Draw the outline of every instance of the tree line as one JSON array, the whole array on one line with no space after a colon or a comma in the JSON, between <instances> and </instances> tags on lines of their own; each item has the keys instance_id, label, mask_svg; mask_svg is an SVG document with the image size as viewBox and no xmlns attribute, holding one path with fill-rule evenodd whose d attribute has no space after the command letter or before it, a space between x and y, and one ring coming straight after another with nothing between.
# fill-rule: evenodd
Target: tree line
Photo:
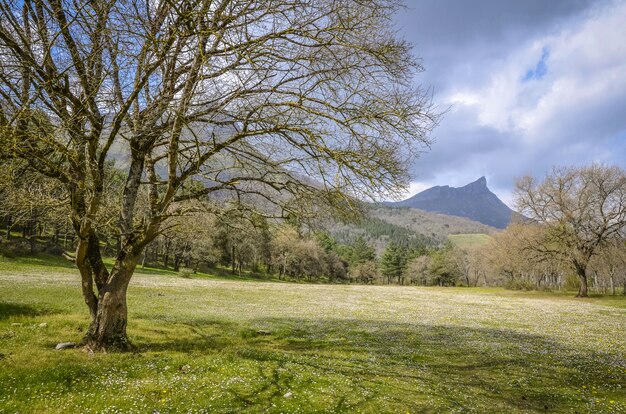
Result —
<instances>
[{"instance_id":1,"label":"tree line","mask_svg":"<svg viewBox=\"0 0 626 414\"><path fill-rule=\"evenodd\" d=\"M623 209L624 191L623 170L595 165L577 169L556 169L541 185L529 186L528 177L518 181L518 203L525 203L545 215L545 220L526 218L493 235L488 243L460 247L450 242L443 244L375 218L363 218L360 223L361 233L342 231L332 234L311 223L300 222L293 216L287 219L271 219L245 209L222 211L189 203L189 213L171 218L171 226L146 246L139 264L191 273L219 268L240 276L244 273L293 281L436 286L500 286L513 289L540 290L582 290L613 294L626 291L626 244L622 231L606 231L624 225L619 210ZM74 250L77 242L64 200L67 195L55 182L22 166L17 162L3 162L0 177L0 221L4 230L1 247L4 254L23 254L45 251L55 254ZM104 254L113 255L120 241L111 224L117 212L111 207L101 219L100 240ZM111 179L109 201L123 191L122 180ZM113 177L122 175L111 164L106 171ZM377 253L374 241L384 240L385 247ZM581 260L586 260L584 279L579 272ZM536 203L554 203L551 210Z\"/></svg>"},{"instance_id":2,"label":"tree line","mask_svg":"<svg viewBox=\"0 0 626 414\"><path fill-rule=\"evenodd\" d=\"M380 271L391 265L384 254L380 266L370 239L382 237L389 242L395 257L423 254L433 248L433 241L379 220L363 218L361 225L365 232L355 237L344 237L339 241L314 223L303 223L294 218L280 219L270 218L245 208L225 210L202 204L189 202L186 213L171 218L169 227L147 245L140 259L140 265L194 273L200 270L207 271L218 267L240 276L244 272L290 280L315 282L400 283L405 281L390 270ZM63 201L69 195L44 176L33 172L18 162L0 162L3 173L0 177L0 222L3 230L0 251L7 256L44 252L55 254L65 253L72 260L70 252L76 249L77 237L69 219L69 210ZM104 256L115 255L120 239L113 224L117 213L113 207L102 212L99 240ZM123 182L112 180L107 199L113 201L123 190ZM108 169L113 176L121 173L111 164Z\"/></svg>"}]
</instances>

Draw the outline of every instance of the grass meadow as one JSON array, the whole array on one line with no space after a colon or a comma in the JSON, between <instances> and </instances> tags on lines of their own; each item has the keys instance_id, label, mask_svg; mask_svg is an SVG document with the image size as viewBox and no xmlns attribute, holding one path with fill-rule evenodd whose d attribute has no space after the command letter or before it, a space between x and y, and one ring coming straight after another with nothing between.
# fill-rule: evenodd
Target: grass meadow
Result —
<instances>
[{"instance_id":1,"label":"grass meadow","mask_svg":"<svg viewBox=\"0 0 626 414\"><path fill-rule=\"evenodd\" d=\"M140 271L129 288L129 335L139 351L134 353L91 354L82 349L54 350L58 342L79 341L88 323L87 309L82 301L77 271L64 262L45 259L0 259L0 413L272 413L539 413L626 413L626 297L598 297L582 300L563 294L514 292L495 289L293 284L223 279L202 275L187 279L166 271Z\"/></svg>"},{"instance_id":2,"label":"grass meadow","mask_svg":"<svg viewBox=\"0 0 626 414\"><path fill-rule=\"evenodd\" d=\"M449 241L451 241L455 245L461 248L470 248L476 246L480 246L486 244L494 239L486 234L451 234L447 236Z\"/></svg>"}]
</instances>

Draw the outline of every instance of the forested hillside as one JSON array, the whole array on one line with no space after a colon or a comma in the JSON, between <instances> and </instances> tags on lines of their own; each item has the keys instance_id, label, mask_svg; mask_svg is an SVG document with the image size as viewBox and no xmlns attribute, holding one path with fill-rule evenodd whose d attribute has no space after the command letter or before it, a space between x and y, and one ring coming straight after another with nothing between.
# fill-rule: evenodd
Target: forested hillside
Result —
<instances>
[{"instance_id":1,"label":"forested hillside","mask_svg":"<svg viewBox=\"0 0 626 414\"><path fill-rule=\"evenodd\" d=\"M369 210L369 215L385 221L392 224L441 241L445 241L449 234L469 234L478 233L491 234L497 231L496 228L474 221L465 218L435 213L425 211L413 208L403 207L393 207L378 205Z\"/></svg>"}]
</instances>

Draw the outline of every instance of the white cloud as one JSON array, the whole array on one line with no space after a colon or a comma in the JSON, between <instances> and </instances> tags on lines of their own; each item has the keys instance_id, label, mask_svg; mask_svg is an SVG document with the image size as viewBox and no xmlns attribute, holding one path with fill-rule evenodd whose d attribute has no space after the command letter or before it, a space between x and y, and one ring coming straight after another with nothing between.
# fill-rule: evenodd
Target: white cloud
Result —
<instances>
[{"instance_id":1,"label":"white cloud","mask_svg":"<svg viewBox=\"0 0 626 414\"><path fill-rule=\"evenodd\" d=\"M594 161L626 163L625 154L617 157L613 149L616 145L623 148L626 132L626 1L615 1L579 11L576 15L564 21L555 19L553 24L528 32L524 41L506 42L498 39L491 45L485 45L484 38L464 48L461 55L468 60L449 60L458 69L451 69L437 82L443 86L438 99L445 105L452 104L452 109L436 132L437 140L431 152L422 157L415 165L416 181L415 188L436 184L462 185L486 174L492 188L509 203L514 178L526 174L543 175L552 165L587 164ZM526 75L537 68L543 58L546 72L525 80Z\"/></svg>"}]
</instances>

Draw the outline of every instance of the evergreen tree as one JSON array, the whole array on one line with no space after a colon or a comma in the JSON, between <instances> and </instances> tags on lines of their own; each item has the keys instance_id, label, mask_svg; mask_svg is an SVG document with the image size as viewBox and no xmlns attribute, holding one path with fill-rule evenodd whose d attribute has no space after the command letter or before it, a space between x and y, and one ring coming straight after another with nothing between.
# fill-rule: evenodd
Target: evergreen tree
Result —
<instances>
[{"instance_id":1,"label":"evergreen tree","mask_svg":"<svg viewBox=\"0 0 626 414\"><path fill-rule=\"evenodd\" d=\"M326 253L329 253L336 250L337 246L337 241L331 236L325 232L316 232L316 238L319 245L324 249Z\"/></svg>"},{"instance_id":2,"label":"evergreen tree","mask_svg":"<svg viewBox=\"0 0 626 414\"><path fill-rule=\"evenodd\" d=\"M350 263L354 265L364 263L368 261L374 261L376 257L374 248L368 245L363 236L359 236L354 242L351 247Z\"/></svg>"},{"instance_id":3,"label":"evergreen tree","mask_svg":"<svg viewBox=\"0 0 626 414\"><path fill-rule=\"evenodd\" d=\"M431 271L434 276L436 281L439 286L454 286L462 273L458 262L454 258L454 245L449 242L444 247L444 248L432 254Z\"/></svg>"},{"instance_id":4,"label":"evergreen tree","mask_svg":"<svg viewBox=\"0 0 626 414\"><path fill-rule=\"evenodd\" d=\"M407 253L406 249L392 242L393 243L389 243L382 256L380 264L383 276L386 277L389 284L393 279L397 279L398 283L403 282L403 277L405 269L407 265Z\"/></svg>"}]
</instances>

